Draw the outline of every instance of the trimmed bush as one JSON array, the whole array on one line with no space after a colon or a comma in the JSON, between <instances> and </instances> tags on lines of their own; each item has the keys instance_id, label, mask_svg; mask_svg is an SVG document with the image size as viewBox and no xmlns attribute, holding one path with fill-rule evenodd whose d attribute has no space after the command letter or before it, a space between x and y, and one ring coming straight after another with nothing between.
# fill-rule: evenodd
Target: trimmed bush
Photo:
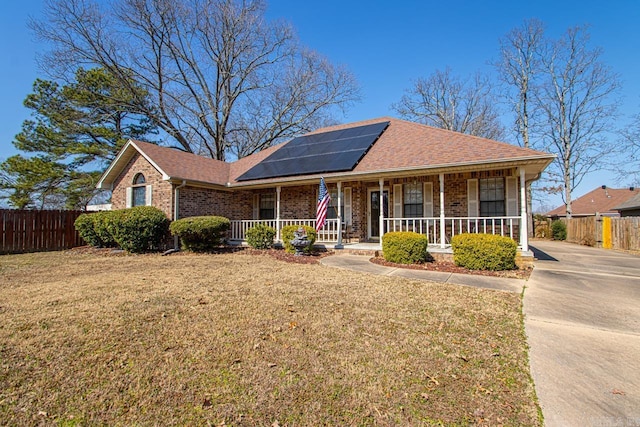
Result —
<instances>
[{"instance_id":1,"label":"trimmed bush","mask_svg":"<svg viewBox=\"0 0 640 427\"><path fill-rule=\"evenodd\" d=\"M266 249L270 248L273 244L276 234L276 230L273 228L264 224L258 224L246 231L246 240L248 245L255 249Z\"/></svg>"},{"instance_id":2,"label":"trimmed bush","mask_svg":"<svg viewBox=\"0 0 640 427\"><path fill-rule=\"evenodd\" d=\"M106 211L98 212L92 215L94 223L94 230L101 242L100 247L117 247L118 245L115 236L115 229L120 226L121 220L124 214L125 210L115 210L113 211Z\"/></svg>"},{"instance_id":3,"label":"trimmed bush","mask_svg":"<svg viewBox=\"0 0 640 427\"><path fill-rule=\"evenodd\" d=\"M455 264L472 270L490 270L494 271L511 270L516 268L515 260L517 252L517 245L515 241L507 237L487 234L476 234L464 233L453 237L451 241Z\"/></svg>"},{"instance_id":4,"label":"trimmed bush","mask_svg":"<svg viewBox=\"0 0 640 427\"><path fill-rule=\"evenodd\" d=\"M195 252L210 252L222 244L230 227L230 219L219 216L197 216L180 219L172 222L170 226L171 234L180 238L183 249Z\"/></svg>"},{"instance_id":5,"label":"trimmed bush","mask_svg":"<svg viewBox=\"0 0 640 427\"><path fill-rule=\"evenodd\" d=\"M106 221L107 227L112 234L120 248L133 253L141 253L151 250L158 249L167 232L169 221L165 214L160 209L150 206L138 206L133 208L117 211L112 211L113 213L107 216Z\"/></svg>"},{"instance_id":6,"label":"trimmed bush","mask_svg":"<svg viewBox=\"0 0 640 427\"><path fill-rule=\"evenodd\" d=\"M291 225L281 228L281 234L286 253L295 253L295 249L292 245L290 241L294 239L294 232L297 231L300 226L298 225ZM316 241L317 235L315 228L306 225L302 226L306 233L309 243L307 247L303 249L306 254L311 253L313 249L313 245Z\"/></svg>"},{"instance_id":7,"label":"trimmed bush","mask_svg":"<svg viewBox=\"0 0 640 427\"><path fill-rule=\"evenodd\" d=\"M551 230L552 236L554 240L562 240L560 241L566 240L567 236L567 230L566 225L564 221L558 220L556 220L551 223Z\"/></svg>"},{"instance_id":8,"label":"trimmed bush","mask_svg":"<svg viewBox=\"0 0 640 427\"><path fill-rule=\"evenodd\" d=\"M82 239L90 245L96 247L102 247L102 242L95 230L94 221L93 217L99 213L93 214L86 214L86 213L78 216L74 223L74 227L79 234Z\"/></svg>"},{"instance_id":9,"label":"trimmed bush","mask_svg":"<svg viewBox=\"0 0 640 427\"><path fill-rule=\"evenodd\" d=\"M423 263L430 258L427 250L428 242L427 236L413 232L387 232L382 239L382 247L384 259L390 262L405 264Z\"/></svg>"}]
</instances>

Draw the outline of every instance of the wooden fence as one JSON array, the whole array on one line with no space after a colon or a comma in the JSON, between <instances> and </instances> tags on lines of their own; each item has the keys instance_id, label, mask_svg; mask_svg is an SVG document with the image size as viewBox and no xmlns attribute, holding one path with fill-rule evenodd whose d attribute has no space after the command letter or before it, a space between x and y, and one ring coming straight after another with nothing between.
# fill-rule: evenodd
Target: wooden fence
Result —
<instances>
[{"instance_id":1,"label":"wooden fence","mask_svg":"<svg viewBox=\"0 0 640 427\"><path fill-rule=\"evenodd\" d=\"M640 217L615 217L611 218L601 217L593 217L575 218L564 220L567 225L567 241L584 245L635 251L640 250Z\"/></svg>"},{"instance_id":2,"label":"wooden fence","mask_svg":"<svg viewBox=\"0 0 640 427\"><path fill-rule=\"evenodd\" d=\"M12 210L0 209L0 254L20 253L57 250L61 250L85 244L76 231L74 225L75 219L84 212L80 211L50 210Z\"/></svg>"}]
</instances>

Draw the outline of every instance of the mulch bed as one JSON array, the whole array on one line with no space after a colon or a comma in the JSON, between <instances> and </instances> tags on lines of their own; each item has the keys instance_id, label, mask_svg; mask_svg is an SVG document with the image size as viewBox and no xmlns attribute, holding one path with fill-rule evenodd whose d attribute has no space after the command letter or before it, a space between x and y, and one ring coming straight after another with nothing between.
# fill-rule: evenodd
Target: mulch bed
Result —
<instances>
[{"instance_id":1,"label":"mulch bed","mask_svg":"<svg viewBox=\"0 0 640 427\"><path fill-rule=\"evenodd\" d=\"M450 262L438 261L428 262L421 264L398 264L386 261L383 257L373 257L370 261L376 264L389 267L443 272L487 276L522 279L527 280L531 273L532 269L524 269L501 271L473 270L458 266Z\"/></svg>"}]
</instances>

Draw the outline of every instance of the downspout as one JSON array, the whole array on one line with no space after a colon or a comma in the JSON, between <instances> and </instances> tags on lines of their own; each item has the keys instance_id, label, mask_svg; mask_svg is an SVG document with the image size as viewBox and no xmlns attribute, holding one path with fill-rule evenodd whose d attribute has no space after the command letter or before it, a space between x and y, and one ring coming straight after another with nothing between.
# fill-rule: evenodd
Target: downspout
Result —
<instances>
[{"instance_id":1,"label":"downspout","mask_svg":"<svg viewBox=\"0 0 640 427\"><path fill-rule=\"evenodd\" d=\"M174 221L178 219L179 215L179 189L185 187L186 185L186 180L183 180L181 184L174 189L174 212L173 219ZM178 252L180 248L179 243L179 238L176 234L176 236L174 236L174 250Z\"/></svg>"}]
</instances>

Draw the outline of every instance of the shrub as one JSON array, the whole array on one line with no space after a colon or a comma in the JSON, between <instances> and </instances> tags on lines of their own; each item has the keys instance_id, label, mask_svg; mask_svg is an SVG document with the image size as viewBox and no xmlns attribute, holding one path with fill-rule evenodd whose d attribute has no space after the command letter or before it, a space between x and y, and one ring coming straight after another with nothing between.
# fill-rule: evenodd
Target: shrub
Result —
<instances>
[{"instance_id":1,"label":"shrub","mask_svg":"<svg viewBox=\"0 0 640 427\"><path fill-rule=\"evenodd\" d=\"M451 241L454 257L455 264L472 270L490 270L495 271L516 269L515 259L517 252L517 245L515 241L507 237L487 234L476 234L464 233L453 237Z\"/></svg>"},{"instance_id":2,"label":"shrub","mask_svg":"<svg viewBox=\"0 0 640 427\"><path fill-rule=\"evenodd\" d=\"M391 262L404 264L421 263L425 262L429 256L427 249L428 243L427 236L413 232L389 232L383 235L382 245L383 255L385 260Z\"/></svg>"},{"instance_id":3,"label":"shrub","mask_svg":"<svg viewBox=\"0 0 640 427\"><path fill-rule=\"evenodd\" d=\"M102 247L102 242L97 234L95 230L93 217L99 213L93 214L86 214L86 213L78 216L74 223L74 226L77 231L82 239L90 245L96 247Z\"/></svg>"},{"instance_id":4,"label":"shrub","mask_svg":"<svg viewBox=\"0 0 640 427\"><path fill-rule=\"evenodd\" d=\"M291 243L294 238L294 232L298 230L301 226L297 225L290 225L282 228L281 231L282 238L286 253L295 253L295 249ZM309 242L308 246L304 250L305 253L311 253L313 249L313 246L317 238L317 234L315 228L306 225L301 227L305 230Z\"/></svg>"},{"instance_id":5,"label":"shrub","mask_svg":"<svg viewBox=\"0 0 640 427\"><path fill-rule=\"evenodd\" d=\"M222 244L227 232L230 227L230 219L219 216L197 216L177 220L171 223L170 228L171 234L179 236L183 249L198 252L207 252L211 251Z\"/></svg>"},{"instance_id":6,"label":"shrub","mask_svg":"<svg viewBox=\"0 0 640 427\"><path fill-rule=\"evenodd\" d=\"M246 231L246 238L247 244L253 248L258 249L266 249L270 248L273 244L276 233L276 230L273 228L264 224L258 224Z\"/></svg>"},{"instance_id":7,"label":"shrub","mask_svg":"<svg viewBox=\"0 0 640 427\"><path fill-rule=\"evenodd\" d=\"M559 220L556 220L551 223L551 230L552 236L554 240L566 240L567 236L567 232L566 225L563 221Z\"/></svg>"},{"instance_id":8,"label":"shrub","mask_svg":"<svg viewBox=\"0 0 640 427\"><path fill-rule=\"evenodd\" d=\"M113 234L115 240L120 247L128 252L139 253L158 248L167 232L169 221L165 214L158 208L150 206L139 206L119 211L112 211L112 215L107 215L105 222L109 231Z\"/></svg>"},{"instance_id":9,"label":"shrub","mask_svg":"<svg viewBox=\"0 0 640 427\"><path fill-rule=\"evenodd\" d=\"M115 236L115 230L119 226L125 211L126 210L116 210L114 211L103 211L92 214L94 225L94 230L101 242L100 247L114 247L118 246Z\"/></svg>"}]
</instances>

